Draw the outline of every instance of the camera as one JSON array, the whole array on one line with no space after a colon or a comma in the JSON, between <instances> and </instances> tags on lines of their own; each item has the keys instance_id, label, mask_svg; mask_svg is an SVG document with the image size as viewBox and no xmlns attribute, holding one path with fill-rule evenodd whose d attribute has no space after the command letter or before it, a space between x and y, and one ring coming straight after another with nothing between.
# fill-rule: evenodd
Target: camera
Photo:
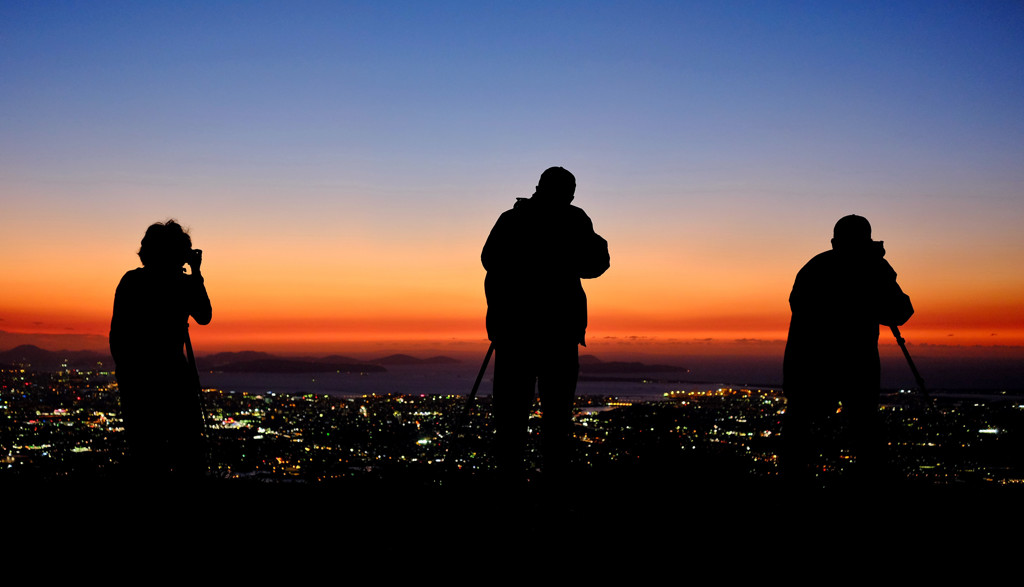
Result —
<instances>
[{"instance_id":1,"label":"camera","mask_svg":"<svg viewBox=\"0 0 1024 587\"><path fill-rule=\"evenodd\" d=\"M870 249L872 253L880 258L884 257L885 254L884 243L883 241L870 241Z\"/></svg>"}]
</instances>

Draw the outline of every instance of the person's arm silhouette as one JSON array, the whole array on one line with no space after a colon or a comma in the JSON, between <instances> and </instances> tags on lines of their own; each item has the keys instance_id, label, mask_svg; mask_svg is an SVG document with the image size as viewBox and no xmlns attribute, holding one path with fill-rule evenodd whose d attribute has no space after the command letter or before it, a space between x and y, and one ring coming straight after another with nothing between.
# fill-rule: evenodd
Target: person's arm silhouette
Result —
<instances>
[{"instance_id":1,"label":"person's arm silhouette","mask_svg":"<svg viewBox=\"0 0 1024 587\"><path fill-rule=\"evenodd\" d=\"M187 262L191 270L190 281L191 295L189 303L189 312L199 325L208 325L212 319L212 306L207 292L205 286L204 279L201 273L202 255L202 251L198 249L194 249L189 256Z\"/></svg>"}]
</instances>

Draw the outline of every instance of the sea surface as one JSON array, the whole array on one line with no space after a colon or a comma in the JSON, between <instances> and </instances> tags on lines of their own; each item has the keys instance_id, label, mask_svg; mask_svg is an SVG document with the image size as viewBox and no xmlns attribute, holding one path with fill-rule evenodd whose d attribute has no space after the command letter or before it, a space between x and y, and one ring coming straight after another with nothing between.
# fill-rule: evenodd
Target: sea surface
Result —
<instances>
[{"instance_id":1,"label":"sea surface","mask_svg":"<svg viewBox=\"0 0 1024 587\"><path fill-rule=\"evenodd\" d=\"M380 395L393 394L468 395L471 391L480 365L450 365L389 366L386 373L305 373L291 374L269 373L237 373L203 372L201 378L203 387L230 391L260 394L270 392L288 394L325 394L337 397L355 397L374 394ZM649 401L661 399L669 391L714 389L726 385L717 383L679 383L679 373L665 373L663 378L653 373L648 376L656 379L642 381L635 375L611 375L598 381L581 380L577 387L577 395L608 395L636 401ZM478 392L479 396L490 396L493 384L491 368L485 374ZM608 381L612 377L629 380Z\"/></svg>"},{"instance_id":2,"label":"sea surface","mask_svg":"<svg viewBox=\"0 0 1024 587\"><path fill-rule=\"evenodd\" d=\"M203 387L254 394L276 393L287 394L324 394L340 398L390 394L468 395L471 391L480 366L460 363L451 365L423 365L389 366L386 373L240 373L206 372L200 374ZM780 387L734 381L685 381L686 374L676 372L664 373L651 372L643 380L635 374L602 374L600 378L588 379L585 372L577 387L577 395L611 396L635 402L662 400L666 393L674 391L702 391L726 388L778 389ZM1024 390L1014 389L1005 391L973 389L932 389L932 395L937 398L1014 402L1024 401ZM491 395L493 386L492 369L488 367L477 394L484 397ZM904 389L894 386L887 389Z\"/></svg>"}]
</instances>

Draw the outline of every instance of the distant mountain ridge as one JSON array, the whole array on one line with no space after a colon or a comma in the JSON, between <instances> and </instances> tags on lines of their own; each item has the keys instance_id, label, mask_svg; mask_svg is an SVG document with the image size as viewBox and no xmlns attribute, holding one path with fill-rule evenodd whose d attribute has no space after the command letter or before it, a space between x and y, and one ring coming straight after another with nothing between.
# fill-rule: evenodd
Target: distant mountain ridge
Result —
<instances>
[{"instance_id":1,"label":"distant mountain ridge","mask_svg":"<svg viewBox=\"0 0 1024 587\"><path fill-rule=\"evenodd\" d=\"M238 362L253 361L278 358L269 353L249 350L248 351L232 352L223 352L210 354L197 357L197 362L201 368L214 367Z\"/></svg>"},{"instance_id":2,"label":"distant mountain ridge","mask_svg":"<svg viewBox=\"0 0 1024 587\"><path fill-rule=\"evenodd\" d=\"M217 371L231 373L251 372L256 373L345 372L385 372L387 366L450 365L462 363L457 359L445 356L436 356L420 358L405 354L395 354L368 360L362 360L336 354L322 357L284 357L260 351L247 350L236 352L223 352L197 356L197 365L200 371ZM65 362L69 368L84 370L96 368L99 363L106 369L114 370L114 363L110 354L91 351L51 351L32 345L21 345L0 353L0 364L13 365L30 365L31 369L41 371L59 371ZM688 368L678 366L616 361L603 361L592 355L580 355L581 376L613 374L644 375L651 373L689 373Z\"/></svg>"},{"instance_id":3,"label":"distant mountain ridge","mask_svg":"<svg viewBox=\"0 0 1024 587\"><path fill-rule=\"evenodd\" d=\"M265 358L253 360L234 362L207 369L200 368L204 370L232 373L250 372L255 373L312 373L335 372L387 372L385 368L379 365L360 363L328 362L321 361L282 359L278 358Z\"/></svg>"},{"instance_id":4,"label":"distant mountain ridge","mask_svg":"<svg viewBox=\"0 0 1024 587\"><path fill-rule=\"evenodd\" d=\"M451 357L441 356L437 356L421 359L405 354L395 354L369 361L371 364L387 365L411 365L434 364L457 364L462 362Z\"/></svg>"},{"instance_id":5,"label":"distant mountain ridge","mask_svg":"<svg viewBox=\"0 0 1024 587\"><path fill-rule=\"evenodd\" d=\"M20 345L9 350L0 352L0 363L12 366L21 365L28 365L32 370L43 371L60 371L66 360L68 368L82 370L96 369L98 364L102 363L103 367L112 370L115 365L110 354L87 350L75 351L62 350L50 351L34 345Z\"/></svg>"},{"instance_id":6,"label":"distant mountain ridge","mask_svg":"<svg viewBox=\"0 0 1024 587\"><path fill-rule=\"evenodd\" d=\"M207 355L197 356L196 361L199 369L205 371L241 372L249 371L258 372L302 372L294 370L303 365L311 366L310 371L333 371L339 366L345 366L366 365L365 361L338 355L332 355L325 357L284 357L265 352L248 350L237 352L223 352ZM274 370L279 367L281 371Z\"/></svg>"},{"instance_id":7,"label":"distant mountain ridge","mask_svg":"<svg viewBox=\"0 0 1024 587\"><path fill-rule=\"evenodd\" d=\"M197 367L202 371L274 373L327 372L386 372L384 365L407 365L458 364L459 360L443 356L435 356L424 359L402 354L397 354L366 361L336 354L323 357L283 357L264 352L248 350L236 352L223 352L197 356ZM0 351L0 365L14 366L25 365L36 371L59 371L66 362L68 368L82 370L96 369L99 363L106 369L113 370L115 366L111 354L92 351L50 351L34 345L21 345L5 351Z\"/></svg>"},{"instance_id":8,"label":"distant mountain ridge","mask_svg":"<svg viewBox=\"0 0 1024 587\"><path fill-rule=\"evenodd\" d=\"M251 351L245 351L236 353L226 352L196 358L199 368L206 371L284 373L344 371L349 372L386 372L386 366L453 364L461 363L456 359L443 356L437 356L423 359L403 354L396 354L369 360L362 360L340 355L331 355L324 357L282 357L263 352Z\"/></svg>"}]
</instances>

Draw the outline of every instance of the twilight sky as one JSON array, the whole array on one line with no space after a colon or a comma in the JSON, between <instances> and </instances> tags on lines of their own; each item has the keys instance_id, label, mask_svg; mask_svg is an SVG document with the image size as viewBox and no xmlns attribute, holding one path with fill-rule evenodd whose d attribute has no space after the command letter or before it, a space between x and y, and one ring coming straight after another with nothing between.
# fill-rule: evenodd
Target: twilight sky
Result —
<instances>
[{"instance_id":1,"label":"twilight sky","mask_svg":"<svg viewBox=\"0 0 1024 587\"><path fill-rule=\"evenodd\" d=\"M197 349L334 350L384 341L479 341L485 338L480 249L496 216L532 190L542 169L559 164L577 174L577 201L610 244L613 265L606 275L585 285L592 304L589 338L595 348L633 348L784 339L793 277L806 260L828 247L833 223L852 212L869 218L917 311L903 332L915 344L1024 346L1024 3L1013 2L1 2L0 6L0 245L5 254L0 300L0 346L15 334L106 335L115 285L126 270L139 266L135 254L147 224L173 217L192 229L194 244L205 251L204 271L214 307L213 324L192 330Z\"/></svg>"}]
</instances>

